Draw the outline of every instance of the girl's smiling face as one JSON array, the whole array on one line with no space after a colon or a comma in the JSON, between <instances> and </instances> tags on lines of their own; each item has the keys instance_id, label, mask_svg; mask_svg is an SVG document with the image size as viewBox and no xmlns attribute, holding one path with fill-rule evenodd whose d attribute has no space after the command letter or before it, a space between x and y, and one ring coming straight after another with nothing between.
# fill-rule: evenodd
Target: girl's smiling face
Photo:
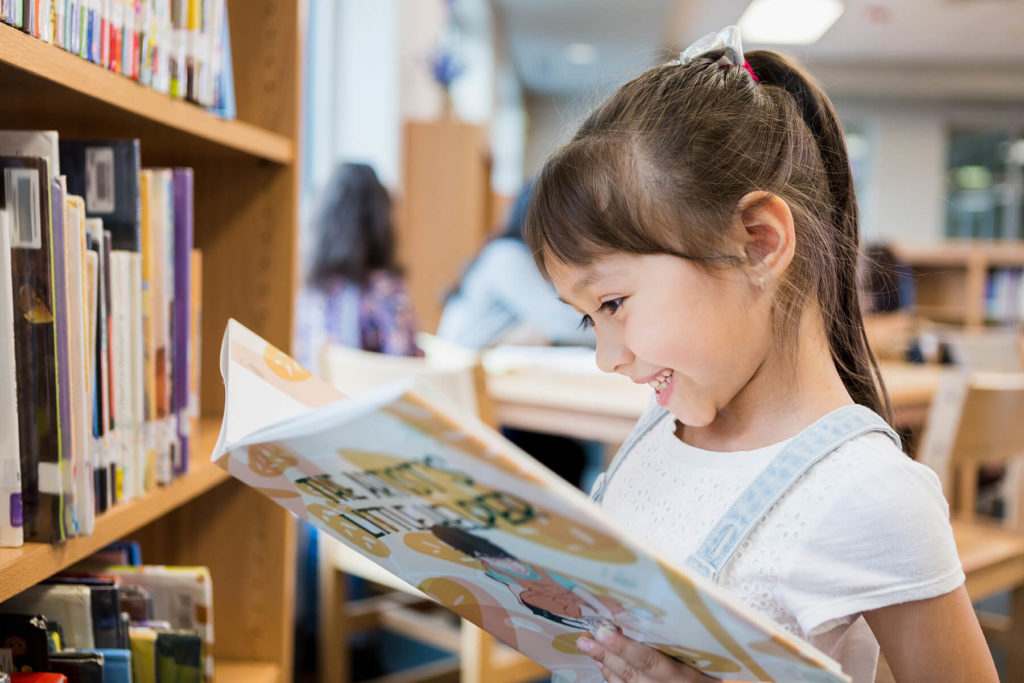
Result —
<instances>
[{"instance_id":1,"label":"girl's smiling face","mask_svg":"<svg viewBox=\"0 0 1024 683\"><path fill-rule=\"evenodd\" d=\"M584 324L593 324L597 339L597 364L602 371L623 374L634 381L651 385L660 404L669 409L683 425L698 428L711 426L721 411L756 404L767 384L762 375L771 354L770 297L761 291L757 277L744 267L706 268L682 258L665 254L643 255L617 252L581 267L553 261L546 268L561 297L583 315Z\"/></svg>"}]
</instances>

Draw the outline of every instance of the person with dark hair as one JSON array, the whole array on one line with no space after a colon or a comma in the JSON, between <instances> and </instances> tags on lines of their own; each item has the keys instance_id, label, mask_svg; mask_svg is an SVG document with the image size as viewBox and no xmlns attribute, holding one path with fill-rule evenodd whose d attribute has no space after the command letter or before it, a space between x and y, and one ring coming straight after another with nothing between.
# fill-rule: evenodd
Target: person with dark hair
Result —
<instances>
[{"instance_id":1,"label":"person with dark hair","mask_svg":"<svg viewBox=\"0 0 1024 683\"><path fill-rule=\"evenodd\" d=\"M296 360L314 370L319 349L329 341L364 350L397 355L419 355L415 342L416 324L411 301L395 258L396 249L390 196L371 167L360 163L343 163L335 171L327 186L325 197L313 223L315 235L312 260L306 284L297 301Z\"/></svg>"},{"instance_id":2,"label":"person with dark hair","mask_svg":"<svg viewBox=\"0 0 1024 683\"><path fill-rule=\"evenodd\" d=\"M502 343L560 344L593 346L593 333L579 327L577 318L571 308L558 300L552 287L539 273L523 240L523 227L531 196L532 182L527 182L520 191L509 212L506 224L494 239L487 242L472 260L446 301L437 332L438 337L470 349L482 349Z\"/></svg>"},{"instance_id":3,"label":"person with dark hair","mask_svg":"<svg viewBox=\"0 0 1024 683\"><path fill-rule=\"evenodd\" d=\"M571 141L548 158L534 188L525 237L539 267L597 335L597 366L651 386L654 401L591 494L606 512L652 547L733 593L737 599L834 657L855 682L874 681L880 647L897 680L997 681L994 664L968 597L941 487L936 474L903 454L898 437L882 416L891 414L879 370L866 341L856 281L859 229L851 170L839 119L824 92L802 68L775 51L743 52L736 26L688 47L677 60L648 70L627 83L590 114ZM652 649L609 631L576 641L611 682L712 680Z\"/></svg>"},{"instance_id":4,"label":"person with dark hair","mask_svg":"<svg viewBox=\"0 0 1024 683\"><path fill-rule=\"evenodd\" d=\"M439 540L457 550L480 561L488 577L506 586L520 603L536 615L564 626L593 632L602 627L616 629L634 624L636 619L631 611L614 598L595 594L579 583L554 571L522 561L488 540L458 527L445 525L434 525L429 529Z\"/></svg>"}]
</instances>

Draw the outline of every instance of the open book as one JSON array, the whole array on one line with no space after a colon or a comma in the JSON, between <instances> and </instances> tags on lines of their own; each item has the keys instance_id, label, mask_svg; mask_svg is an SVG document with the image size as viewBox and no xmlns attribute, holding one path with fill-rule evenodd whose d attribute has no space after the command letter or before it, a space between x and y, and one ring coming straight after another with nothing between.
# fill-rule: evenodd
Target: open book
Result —
<instances>
[{"instance_id":1,"label":"open book","mask_svg":"<svg viewBox=\"0 0 1024 683\"><path fill-rule=\"evenodd\" d=\"M213 459L233 476L252 487L548 669L578 683L603 680L596 665L574 647L577 637L607 625L718 678L737 681L849 681L835 662L769 620L749 610L717 586L670 563L615 522L584 495L475 418L460 413L427 386L402 379L349 399L234 320L228 322L220 357L226 395L223 423Z\"/></svg>"}]
</instances>

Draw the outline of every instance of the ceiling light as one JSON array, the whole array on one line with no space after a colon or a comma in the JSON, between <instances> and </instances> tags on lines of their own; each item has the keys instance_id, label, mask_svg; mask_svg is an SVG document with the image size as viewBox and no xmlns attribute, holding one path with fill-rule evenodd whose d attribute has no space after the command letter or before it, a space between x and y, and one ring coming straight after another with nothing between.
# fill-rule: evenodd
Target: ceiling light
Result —
<instances>
[{"instance_id":1,"label":"ceiling light","mask_svg":"<svg viewBox=\"0 0 1024 683\"><path fill-rule=\"evenodd\" d=\"M752 0L739 21L740 31L744 42L775 44L795 44L806 45L814 43L832 26L842 13L844 8L841 0Z\"/></svg>"},{"instance_id":2,"label":"ceiling light","mask_svg":"<svg viewBox=\"0 0 1024 683\"><path fill-rule=\"evenodd\" d=\"M570 63L578 65L589 65L597 62L598 53L597 48L588 43L575 43L568 45L565 49L565 58Z\"/></svg>"}]
</instances>

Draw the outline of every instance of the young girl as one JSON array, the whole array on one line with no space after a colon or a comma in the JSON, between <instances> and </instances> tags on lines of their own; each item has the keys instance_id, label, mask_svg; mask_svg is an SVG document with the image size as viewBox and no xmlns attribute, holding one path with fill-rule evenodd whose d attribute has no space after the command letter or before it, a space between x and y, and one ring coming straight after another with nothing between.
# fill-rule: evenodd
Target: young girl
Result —
<instances>
[{"instance_id":1,"label":"young girl","mask_svg":"<svg viewBox=\"0 0 1024 683\"><path fill-rule=\"evenodd\" d=\"M827 97L803 70L773 51L752 51L745 61L732 26L713 43L702 42L673 63L651 69L625 85L586 119L572 141L549 158L535 187L526 236L540 268L597 334L597 365L651 386L656 399L592 493L611 514L675 560L730 589L739 599L838 660L854 681L874 681L880 646L897 681L995 681L996 671L969 601L938 478L902 453L896 435L877 413L889 413L881 377L865 340L856 286L858 227L852 179L840 124ZM599 662L611 682L710 680L670 658L614 633L598 631L596 639L580 637L578 647Z\"/></svg>"}]
</instances>

